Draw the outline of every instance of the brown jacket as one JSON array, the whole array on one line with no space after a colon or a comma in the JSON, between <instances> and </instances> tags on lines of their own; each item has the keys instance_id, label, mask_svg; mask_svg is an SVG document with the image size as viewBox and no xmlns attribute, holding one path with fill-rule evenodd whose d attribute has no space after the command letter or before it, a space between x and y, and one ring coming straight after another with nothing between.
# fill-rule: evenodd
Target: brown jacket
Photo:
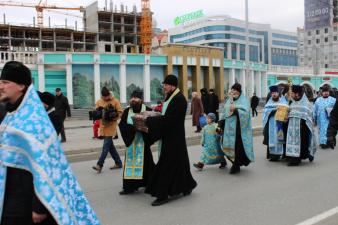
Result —
<instances>
[{"instance_id":1,"label":"brown jacket","mask_svg":"<svg viewBox=\"0 0 338 225\"><path fill-rule=\"evenodd\" d=\"M204 112L203 105L201 99L197 97L195 97L192 99L191 106L191 110L193 126L199 126L199 118Z\"/></svg>"},{"instance_id":2,"label":"brown jacket","mask_svg":"<svg viewBox=\"0 0 338 225\"><path fill-rule=\"evenodd\" d=\"M102 98L97 101L96 104L96 108L101 107L105 108L106 107L110 104L114 107L115 107L118 112L119 115L117 119L108 123L109 124L103 124L101 118L100 122L99 135L102 136L108 137L112 137L116 136L117 132L117 120L121 117L123 110L120 103L116 98L113 97L112 96L110 101L104 101Z\"/></svg>"}]
</instances>

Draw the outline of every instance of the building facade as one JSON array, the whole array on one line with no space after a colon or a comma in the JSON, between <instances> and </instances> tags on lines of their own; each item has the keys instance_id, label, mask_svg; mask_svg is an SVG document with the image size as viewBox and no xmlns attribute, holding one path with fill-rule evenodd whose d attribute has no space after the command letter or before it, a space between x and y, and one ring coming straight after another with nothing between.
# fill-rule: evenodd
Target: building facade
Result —
<instances>
[{"instance_id":1,"label":"building facade","mask_svg":"<svg viewBox=\"0 0 338 225\"><path fill-rule=\"evenodd\" d=\"M183 24L169 30L169 39L170 43L188 44L210 46L223 48L225 58L235 60L245 60L246 36L245 21L221 15L222 16L216 16L204 17L188 24ZM269 24L265 24L249 23L249 60L252 62L257 62L272 65L297 66L298 64L297 53L298 41L296 33L272 29Z\"/></svg>"}]
</instances>

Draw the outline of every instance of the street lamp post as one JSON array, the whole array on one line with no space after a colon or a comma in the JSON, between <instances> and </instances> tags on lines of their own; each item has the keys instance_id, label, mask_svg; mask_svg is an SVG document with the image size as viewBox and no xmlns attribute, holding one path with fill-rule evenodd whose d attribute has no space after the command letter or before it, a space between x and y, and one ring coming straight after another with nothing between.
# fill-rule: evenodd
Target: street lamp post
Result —
<instances>
[{"instance_id":1,"label":"street lamp post","mask_svg":"<svg viewBox=\"0 0 338 225\"><path fill-rule=\"evenodd\" d=\"M250 50L249 46L250 42L249 35L250 35L249 28L249 11L248 0L245 0L245 18L246 36L245 54L245 62L246 66L245 77L244 79L246 79L246 77L249 77L250 73L249 64L250 60L249 59L250 56L249 51ZM252 86L252 84L250 84L250 89ZM243 88L246 90L246 87ZM248 92L247 90L247 94L249 94ZM248 79L251 80L253 79ZM246 81L245 83L247 83ZM249 95L248 97L250 97Z\"/></svg>"}]
</instances>

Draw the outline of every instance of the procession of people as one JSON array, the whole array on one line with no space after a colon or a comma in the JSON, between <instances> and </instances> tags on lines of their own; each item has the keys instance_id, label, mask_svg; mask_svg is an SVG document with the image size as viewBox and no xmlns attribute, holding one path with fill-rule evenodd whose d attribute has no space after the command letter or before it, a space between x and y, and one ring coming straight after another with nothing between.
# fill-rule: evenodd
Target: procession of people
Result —
<instances>
[{"instance_id":1,"label":"procession of people","mask_svg":"<svg viewBox=\"0 0 338 225\"><path fill-rule=\"evenodd\" d=\"M201 132L201 140L202 150L200 160L194 164L190 163L185 134L185 122L188 106L188 102L180 89L177 76L170 74L164 78L163 85L165 97L161 103L161 109L151 115L153 109L145 105L142 91L134 90L131 95L129 105L123 110L121 105L106 86L102 88L101 99L97 101L95 109L95 120L99 122L99 135L103 137L102 154L93 169L101 174L108 151L116 163L110 169L123 169L120 195L128 195L142 190L156 199L150 205L159 206L181 196L188 196L198 186L190 171L191 165L200 171L207 165L218 165L221 170L227 166L227 160L231 163L230 174L239 174L242 166L249 166L254 160L252 116L257 115L258 98L250 103L240 83L233 84L224 106L219 109L218 97L213 90L201 89L201 96L195 91L192 95L191 112L196 132ZM0 177L1 225L12 224L99 224L98 220L70 168L60 143L65 141L64 128L63 123L67 113L70 117L68 101L62 95L61 90L57 89L57 96L47 92L39 93L34 89L30 70L20 62L12 61L5 64L0 76ZM318 142L322 149L334 148L336 144L338 104L335 98L329 96L330 86L324 85L321 89L321 96L313 103L308 99L302 85L290 85L288 92L275 85L269 87L270 93L262 112L263 142L266 147L266 158L272 162L286 161L288 166L299 166L304 159L314 162ZM124 160L122 161L113 142L113 138L117 135L118 126L125 146ZM200 116L205 116L207 123L203 128L199 120ZM154 160L152 148L157 143L157 159ZM62 115L57 111L61 104L65 108ZM62 136L59 141L58 134Z\"/></svg>"}]
</instances>

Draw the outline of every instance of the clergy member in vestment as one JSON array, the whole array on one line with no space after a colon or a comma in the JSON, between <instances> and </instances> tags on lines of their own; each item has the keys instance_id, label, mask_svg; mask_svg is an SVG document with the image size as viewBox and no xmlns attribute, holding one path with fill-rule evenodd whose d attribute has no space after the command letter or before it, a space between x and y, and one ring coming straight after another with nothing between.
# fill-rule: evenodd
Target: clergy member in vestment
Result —
<instances>
[{"instance_id":1,"label":"clergy member in vestment","mask_svg":"<svg viewBox=\"0 0 338 225\"><path fill-rule=\"evenodd\" d=\"M233 164L230 170L230 174L235 174L240 172L240 166L248 166L250 162L254 162L253 142L252 123L251 118L250 107L249 103L247 99L242 92L241 85L238 83L236 83L232 86L230 95L224 106L223 113L221 118L224 122L223 151L227 157Z\"/></svg>"},{"instance_id":2,"label":"clergy member in vestment","mask_svg":"<svg viewBox=\"0 0 338 225\"><path fill-rule=\"evenodd\" d=\"M336 137L338 129L338 102L337 100L330 115L330 119L327 131L327 143L331 149L334 149L336 145Z\"/></svg>"},{"instance_id":3,"label":"clergy member in vestment","mask_svg":"<svg viewBox=\"0 0 338 225\"><path fill-rule=\"evenodd\" d=\"M163 85L166 96L162 111L162 116L156 117L148 117L147 121L147 125L149 129L149 133L153 140L159 140L159 159L157 163L152 177L146 189L146 193L150 194L157 199L151 203L154 206L161 205L169 201L169 196L176 196L182 194L185 196L190 194L197 185L191 174L188 154L185 136L185 126L184 126L187 109L187 102L183 94L178 88L178 78L174 75L167 75L164 81Z\"/></svg>"},{"instance_id":4,"label":"clergy member in vestment","mask_svg":"<svg viewBox=\"0 0 338 225\"><path fill-rule=\"evenodd\" d=\"M302 159L309 159L310 163L314 160L314 156L316 149L316 142L314 134L312 114L313 114L313 107L304 92L304 87L297 85L293 85L292 88L292 95L291 93L292 101L290 107L288 126L286 144L286 156L289 162L287 166L298 166L301 162Z\"/></svg>"},{"instance_id":5,"label":"clergy member in vestment","mask_svg":"<svg viewBox=\"0 0 338 225\"><path fill-rule=\"evenodd\" d=\"M267 158L271 161L277 161L285 156L285 142L286 138L287 126L286 121L279 121L275 118L278 107L288 107L288 103L284 96L280 96L278 86L272 86L268 89L270 89L271 96L264 108L263 115L263 133L264 137L263 144L267 146Z\"/></svg>"},{"instance_id":6,"label":"clergy member in vestment","mask_svg":"<svg viewBox=\"0 0 338 225\"><path fill-rule=\"evenodd\" d=\"M132 193L136 191L141 187L146 187L146 185L155 165L154 164L152 155L150 147L151 144L148 138L146 133L136 130L133 124L132 117L137 113L153 110L143 104L143 92L139 91L134 91L131 95L130 106L125 109L122 115L121 120L119 124L120 131L124 142L126 146L123 175L123 188L120 192L121 195L128 194Z\"/></svg>"},{"instance_id":7,"label":"clergy member in vestment","mask_svg":"<svg viewBox=\"0 0 338 225\"><path fill-rule=\"evenodd\" d=\"M326 137L329 121L330 113L333 108L335 104L336 100L335 98L330 96L330 87L327 85L325 85L321 88L322 96L317 99L314 104L313 112L313 116L315 124L317 124L319 131L319 142L320 146L322 149L326 149L330 146L327 145L327 135Z\"/></svg>"},{"instance_id":8,"label":"clergy member in vestment","mask_svg":"<svg viewBox=\"0 0 338 225\"><path fill-rule=\"evenodd\" d=\"M0 126L0 225L24 225L39 224L50 225L54 224L63 225L89 224L94 225L100 224L94 212L90 206L67 160L56 132L39 97L33 85L30 70L20 62L10 61L5 64L0 77L0 101L6 101L7 113Z\"/></svg>"}]
</instances>

